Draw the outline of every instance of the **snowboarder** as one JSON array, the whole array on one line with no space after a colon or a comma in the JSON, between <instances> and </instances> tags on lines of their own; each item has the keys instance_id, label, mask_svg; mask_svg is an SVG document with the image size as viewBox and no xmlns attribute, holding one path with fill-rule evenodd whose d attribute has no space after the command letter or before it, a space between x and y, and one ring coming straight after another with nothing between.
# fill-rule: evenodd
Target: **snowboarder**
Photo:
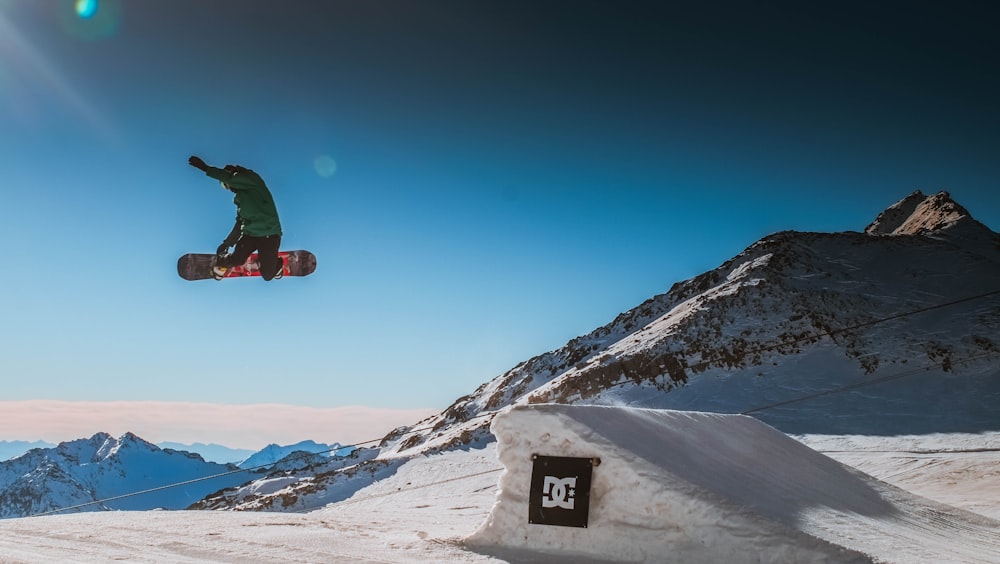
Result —
<instances>
[{"instance_id":1,"label":"snowboarder","mask_svg":"<svg viewBox=\"0 0 1000 564\"><path fill-rule=\"evenodd\" d=\"M254 251L258 251L258 267L261 277L266 281L281 278L283 273L282 262L278 255L282 232L273 197L262 178L252 170L236 165L227 165L221 169L207 165L202 159L192 155L188 161L190 165L203 171L210 177L220 181L223 187L235 194L234 203L237 208L236 222L231 232L217 249L213 269L216 279L221 279L230 268L244 264ZM232 253L227 252L235 245Z\"/></svg>"}]
</instances>

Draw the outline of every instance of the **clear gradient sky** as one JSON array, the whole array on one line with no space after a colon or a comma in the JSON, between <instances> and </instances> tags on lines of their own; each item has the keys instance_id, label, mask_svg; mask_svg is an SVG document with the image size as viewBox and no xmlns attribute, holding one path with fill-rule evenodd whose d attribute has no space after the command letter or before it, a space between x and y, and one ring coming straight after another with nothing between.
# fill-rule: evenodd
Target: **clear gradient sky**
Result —
<instances>
[{"instance_id":1,"label":"clear gradient sky","mask_svg":"<svg viewBox=\"0 0 1000 564\"><path fill-rule=\"evenodd\" d=\"M7 252L0 281L0 403L34 400L249 404L274 403L316 408L440 409L518 363L596 328L676 282L710 270L772 231L860 231L883 209L915 190L946 191L995 231L1000 225L1000 42L989 2L889 2L328 0L324 1L204 0L0 0L0 237ZM187 282L176 276L176 259L186 252L212 252L233 226L232 195L185 162L194 153L214 165L241 164L259 172L272 188L284 227L283 248L312 250L320 263L314 276L265 283L259 279ZM23 432L5 430L0 439L71 439L105 430L61 402L43 416L80 429L55 438L26 416ZM336 429L306 429L301 439L345 442ZM158 440L187 440L166 430L157 428ZM217 441L207 423L201 442ZM376 415L371 429L388 425Z\"/></svg>"}]
</instances>

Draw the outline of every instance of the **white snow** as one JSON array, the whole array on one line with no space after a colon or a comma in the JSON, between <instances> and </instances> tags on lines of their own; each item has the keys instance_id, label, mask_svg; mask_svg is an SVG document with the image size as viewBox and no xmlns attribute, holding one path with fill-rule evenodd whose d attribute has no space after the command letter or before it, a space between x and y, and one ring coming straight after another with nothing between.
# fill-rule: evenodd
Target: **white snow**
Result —
<instances>
[{"instance_id":1,"label":"white snow","mask_svg":"<svg viewBox=\"0 0 1000 564\"><path fill-rule=\"evenodd\" d=\"M310 563L351 562L397 562L496 561L491 557L463 549L460 539L472 533L485 518L494 499L500 468L493 445L483 450L453 452L411 460L393 475L357 493L353 498L316 511L302 514L216 511L105 512L0 520L0 563L128 561L183 563L204 562L301 562Z\"/></svg>"},{"instance_id":2,"label":"white snow","mask_svg":"<svg viewBox=\"0 0 1000 564\"><path fill-rule=\"evenodd\" d=\"M894 437L814 436L791 438L747 416L588 406L540 405L515 407L494 420L499 446L417 457L399 466L395 473L359 491L349 499L303 514L214 511L105 512L0 520L0 563L133 560L148 562L473 562L496 561L541 562L625 561L728 562L996 562L1000 551L1000 522L986 516L1000 514L1000 495L995 482L999 434L968 435L957 444L953 435ZM527 524L527 500L532 453L560 456L598 456L602 461L595 469L588 529ZM926 496L920 497L832 460L803 442L865 467L866 471ZM962 487L941 490L940 464L925 464L927 455L943 462L945 475L961 475ZM940 502L938 494L950 497L951 507Z\"/></svg>"},{"instance_id":3,"label":"white snow","mask_svg":"<svg viewBox=\"0 0 1000 564\"><path fill-rule=\"evenodd\" d=\"M137 510L157 508L182 509L220 489L239 485L248 479L249 473L233 471L235 467L206 462L196 455L161 449L130 433L116 439L105 433L99 433L90 438L66 442L49 449L36 449L12 460L0 462L0 517L20 517L75 506L84 511L115 510ZM183 488L159 490L162 485L186 481L192 481ZM144 490L152 490L140 496L129 495Z\"/></svg>"},{"instance_id":4,"label":"white snow","mask_svg":"<svg viewBox=\"0 0 1000 564\"><path fill-rule=\"evenodd\" d=\"M491 429L499 438L499 456L505 467L497 503L487 524L469 540L474 543L624 561L705 561L728 562L823 562L880 561L989 562L1000 554L1000 522L910 494L838 463L748 416L590 406L543 405L517 408L496 418ZM526 518L532 454L600 458L600 465L594 468L589 525L586 529L530 525Z\"/></svg>"}]
</instances>

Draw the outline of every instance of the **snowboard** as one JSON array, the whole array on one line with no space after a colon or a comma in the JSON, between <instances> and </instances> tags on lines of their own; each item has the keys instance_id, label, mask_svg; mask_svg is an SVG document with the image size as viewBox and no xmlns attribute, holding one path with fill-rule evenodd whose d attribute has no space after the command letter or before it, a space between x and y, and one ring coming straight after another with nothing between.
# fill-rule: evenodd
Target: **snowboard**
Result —
<instances>
[{"instance_id":1,"label":"snowboard","mask_svg":"<svg viewBox=\"0 0 1000 564\"><path fill-rule=\"evenodd\" d=\"M195 280L214 279L212 268L215 254L206 254L188 253L178 259L177 267L179 276L187 280ZM283 276L306 276L314 272L316 268L316 257L311 252L303 250L279 251L279 257L282 262ZM232 278L252 276L260 276L260 272L251 265L257 261L257 253L252 253L244 265L233 267L226 272L223 278Z\"/></svg>"}]
</instances>

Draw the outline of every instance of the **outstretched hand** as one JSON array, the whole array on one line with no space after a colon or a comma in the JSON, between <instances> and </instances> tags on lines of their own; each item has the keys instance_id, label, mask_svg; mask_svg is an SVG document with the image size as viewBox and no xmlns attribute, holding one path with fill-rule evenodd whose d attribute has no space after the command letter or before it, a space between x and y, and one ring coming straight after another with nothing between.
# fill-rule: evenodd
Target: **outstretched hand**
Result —
<instances>
[{"instance_id":1,"label":"outstretched hand","mask_svg":"<svg viewBox=\"0 0 1000 564\"><path fill-rule=\"evenodd\" d=\"M203 171L207 170L208 167L204 161L200 158L196 156L190 156L188 162L190 165Z\"/></svg>"}]
</instances>

